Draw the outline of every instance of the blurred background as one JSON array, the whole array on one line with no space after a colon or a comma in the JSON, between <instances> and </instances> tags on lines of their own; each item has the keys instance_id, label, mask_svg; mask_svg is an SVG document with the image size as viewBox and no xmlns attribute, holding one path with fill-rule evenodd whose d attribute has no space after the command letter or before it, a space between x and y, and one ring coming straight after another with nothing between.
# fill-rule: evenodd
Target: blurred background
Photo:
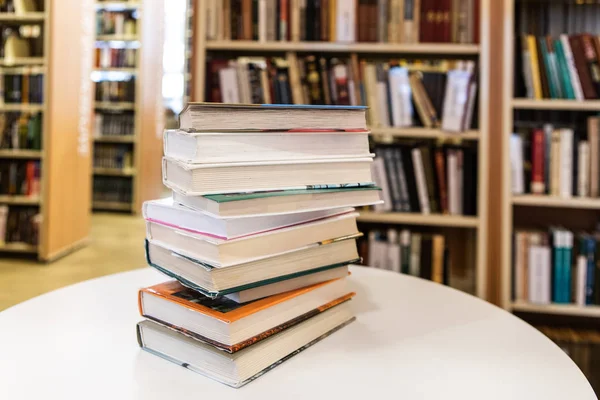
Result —
<instances>
[{"instance_id":1,"label":"blurred background","mask_svg":"<svg viewBox=\"0 0 600 400\"><path fill-rule=\"evenodd\" d=\"M599 391L600 240L597 226L600 206L600 2L563 0L166 0L99 1L83 0L0 0L0 311L54 289L99 276L145 267L143 201L167 195L161 181L162 131L178 128L178 115L189 102L367 105L372 150L383 162L375 180L385 190L386 206L360 210L359 226L365 234L359 246L365 266L402 271L400 263L410 264L409 272L435 281L431 271L443 271L445 284L494 303L537 327L571 356ZM430 194L430 213L415 207L414 172L406 157L415 148L422 156ZM406 257L389 258L392 252Z\"/></svg>"}]
</instances>

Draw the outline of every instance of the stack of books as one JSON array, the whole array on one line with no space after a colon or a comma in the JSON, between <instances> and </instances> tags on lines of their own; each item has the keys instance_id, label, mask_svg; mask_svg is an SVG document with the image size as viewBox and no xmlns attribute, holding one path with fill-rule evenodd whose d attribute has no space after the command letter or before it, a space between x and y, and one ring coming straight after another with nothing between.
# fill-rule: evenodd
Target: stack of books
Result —
<instances>
[{"instance_id":1,"label":"stack of books","mask_svg":"<svg viewBox=\"0 0 600 400\"><path fill-rule=\"evenodd\" d=\"M197 103L188 105L180 117L180 130L166 130L164 138L163 181L173 192L172 198L145 202L143 212L147 225L146 251L148 263L174 280L141 290L139 300L141 314L148 319L138 324L139 345L148 351L233 387L240 387L354 320L349 303L354 294L346 286L348 265L360 261L355 240L361 236L357 229L354 206L381 204L380 189L373 185L364 107L259 106Z\"/></svg>"}]
</instances>

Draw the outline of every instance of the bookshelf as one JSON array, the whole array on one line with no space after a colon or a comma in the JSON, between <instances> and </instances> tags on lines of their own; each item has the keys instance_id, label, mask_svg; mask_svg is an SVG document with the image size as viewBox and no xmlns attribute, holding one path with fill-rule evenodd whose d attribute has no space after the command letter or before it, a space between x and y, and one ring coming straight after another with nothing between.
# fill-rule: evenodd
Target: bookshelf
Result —
<instances>
[{"instance_id":1,"label":"bookshelf","mask_svg":"<svg viewBox=\"0 0 600 400\"><path fill-rule=\"evenodd\" d=\"M160 170L160 160L162 149L162 88L159 76L162 72L162 55L163 35L162 2L147 0L132 1L96 1L93 13L97 20L103 17L117 21L123 27L101 26L102 31L96 31L96 58L91 78L96 85L110 85L121 84L131 93L129 99L121 99L97 97L94 103L94 116L95 122L93 142L96 163L92 167L92 210L140 213L142 201L159 196L162 189ZM114 163L110 169L104 162Z\"/></svg>"},{"instance_id":2,"label":"bookshelf","mask_svg":"<svg viewBox=\"0 0 600 400\"><path fill-rule=\"evenodd\" d=\"M39 174L26 176L27 195L20 189L3 189L0 195L0 205L8 208L8 217L3 220L5 237L0 244L0 257L11 257L19 255L34 257L42 261L51 261L79 248L87 242L90 227L89 212L89 143L90 131L89 118L93 96L87 83L92 59L88 56L93 44L92 0L68 0L60 1L40 0L35 2L36 10L22 13L0 12L0 25L17 29L23 26L32 27L22 32L39 30L39 34L23 35L28 42L29 54L19 53L0 57L0 78L4 80L13 75L21 76L22 81L32 85L34 75L41 76L38 86L42 94L32 98L33 88L26 92L23 88L21 100L8 103L4 97L0 101L0 112L8 125L22 118L39 118L39 127L35 132L29 124L26 132L40 137L39 145L35 145L28 140L17 145L13 142L0 148L0 163L11 165L33 167ZM11 214L17 215L16 224L11 226ZM29 99L23 98L27 92Z\"/></svg>"},{"instance_id":3,"label":"bookshelf","mask_svg":"<svg viewBox=\"0 0 600 400\"><path fill-rule=\"evenodd\" d=\"M192 82L192 101L205 101L206 66L210 57L219 55L230 56L280 56L290 59L296 59L297 55L318 54L338 57L355 55L371 59L385 59L407 57L430 59L436 58L445 58L471 60L477 60L479 99L489 98L489 63L490 51L489 44L484 40L479 44L433 43L391 43L367 42L351 43L312 41L260 41L238 40L208 40L206 35L208 31L207 22L208 4L196 1L193 13L195 33L193 45ZM442 229L447 232L458 231L459 235L469 242L465 247L474 253L475 294L486 299L488 282L487 265L488 159L486 155L488 151L489 111L485 102L479 102L478 129L456 134L443 131L439 129L417 128L372 128L372 137L375 142L390 142L396 138L411 139L424 139L453 144L470 141L476 145L478 154L477 201L478 216L430 215L391 212L387 213L362 212L358 220L362 225L425 227L432 229ZM481 39L489 37L491 13L490 8L490 0L480 0L480 15L479 26ZM473 254L468 254L465 258L469 258Z\"/></svg>"},{"instance_id":4,"label":"bookshelf","mask_svg":"<svg viewBox=\"0 0 600 400\"><path fill-rule=\"evenodd\" d=\"M518 112L529 111L541 125L549 121L545 116L559 113L573 115L600 111L600 100L536 99L521 97L515 90L517 77L514 71L522 72L515 51L515 46L518 15L517 7L521 2L517 0L505 0L502 11L505 31L503 41L503 100L502 115L503 123L502 146L502 183L501 264L501 306L510 311L528 314L542 314L546 317L561 316L596 318L600 317L600 307L596 305L579 305L571 303L561 303L539 304L520 299L516 301L512 292L514 277L513 255L516 251L514 232L518 229L546 229L557 226L564 227L576 234L585 231L593 230L600 204L600 198L571 196L567 197L545 194L513 194L511 171L511 134L518 130L517 121ZM556 2L542 0L535 4L560 7L567 4L576 4L568 1ZM562 32L560 26L551 24L547 33L554 38ZM576 27L582 32L587 31L587 27ZM564 21L571 20L564 14ZM584 20L578 19L577 25ZM574 248L578 245L575 239Z\"/></svg>"}]
</instances>

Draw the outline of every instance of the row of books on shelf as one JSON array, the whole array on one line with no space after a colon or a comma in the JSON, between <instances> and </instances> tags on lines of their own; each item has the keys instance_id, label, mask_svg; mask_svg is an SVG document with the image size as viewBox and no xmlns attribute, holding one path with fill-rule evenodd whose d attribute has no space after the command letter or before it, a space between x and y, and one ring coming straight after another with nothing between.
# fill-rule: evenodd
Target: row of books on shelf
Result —
<instances>
[{"instance_id":1,"label":"row of books on shelf","mask_svg":"<svg viewBox=\"0 0 600 400\"><path fill-rule=\"evenodd\" d=\"M600 390L600 376L597 371L597 361L600 356L600 334L597 329L581 329L581 327L576 327L571 328L564 326L534 326L550 339L568 355L579 368L586 377L597 394Z\"/></svg>"},{"instance_id":2,"label":"row of books on shelf","mask_svg":"<svg viewBox=\"0 0 600 400\"><path fill-rule=\"evenodd\" d=\"M426 234L405 229L401 230L390 229L386 231L369 231L366 240L359 240L359 253L368 266L388 270L419 277L448 285L450 274L450 261L449 252L444 235L440 234Z\"/></svg>"},{"instance_id":3,"label":"row of books on shelf","mask_svg":"<svg viewBox=\"0 0 600 400\"><path fill-rule=\"evenodd\" d=\"M518 301L524 301L537 304L548 304L552 303L563 304L573 303L581 306L590 305L600 305L600 248L598 244L599 232L575 234L571 231L561 228L552 228L548 231L526 230L516 230L514 236L514 298Z\"/></svg>"},{"instance_id":4,"label":"row of books on shelf","mask_svg":"<svg viewBox=\"0 0 600 400\"><path fill-rule=\"evenodd\" d=\"M17 149L38 150L42 149L42 113L19 113L9 112L0 114L0 149Z\"/></svg>"},{"instance_id":5,"label":"row of books on shelf","mask_svg":"<svg viewBox=\"0 0 600 400\"><path fill-rule=\"evenodd\" d=\"M517 133L510 136L512 192L517 195L526 193L556 196L567 198L575 196L596 198L600 196L600 117L587 117L587 132L582 132L578 129L566 128L556 128L554 124L547 124L531 129L527 128L519 129Z\"/></svg>"},{"instance_id":6,"label":"row of books on shelf","mask_svg":"<svg viewBox=\"0 0 600 400\"><path fill-rule=\"evenodd\" d=\"M0 162L0 195L15 195L36 197L40 195L41 187L41 170L39 161L8 161L4 160Z\"/></svg>"},{"instance_id":7,"label":"row of books on shelf","mask_svg":"<svg viewBox=\"0 0 600 400\"><path fill-rule=\"evenodd\" d=\"M130 146L126 144L108 144L102 143L96 145L94 149L94 159L93 163L94 167L104 168L123 169L131 168L133 163L132 156L132 150Z\"/></svg>"},{"instance_id":8,"label":"row of books on shelf","mask_svg":"<svg viewBox=\"0 0 600 400\"><path fill-rule=\"evenodd\" d=\"M441 60L424 62L403 60L386 62L374 62L360 60L354 55L347 59L318 57L311 55L304 57L287 56L289 58L240 57L236 59L214 59L208 62L207 85L207 99L213 102L262 104L266 103L289 104L366 105L370 107L368 118L371 127L398 127L421 126L441 129L452 132L461 132L471 128L474 120L477 94L477 86L474 62Z\"/></svg>"},{"instance_id":9,"label":"row of books on shelf","mask_svg":"<svg viewBox=\"0 0 600 400\"><path fill-rule=\"evenodd\" d=\"M448 0L444 1L428 0L275 0L227 0L223 3L213 0L207 2L206 35L209 40L305 41L354 42L410 43L427 42L450 43L475 43L479 41L479 0Z\"/></svg>"},{"instance_id":10,"label":"row of books on shelf","mask_svg":"<svg viewBox=\"0 0 600 400\"><path fill-rule=\"evenodd\" d=\"M44 0L2 0L0 3L0 12L21 14L29 12L43 11Z\"/></svg>"},{"instance_id":11,"label":"row of books on shelf","mask_svg":"<svg viewBox=\"0 0 600 400\"><path fill-rule=\"evenodd\" d=\"M135 78L133 77L123 81L106 81L96 82L95 97L96 101L109 102L135 102Z\"/></svg>"},{"instance_id":12,"label":"row of books on shelf","mask_svg":"<svg viewBox=\"0 0 600 400\"><path fill-rule=\"evenodd\" d=\"M39 238L39 227L41 220L41 216L37 208L27 207L0 205L0 243L24 243L37 246Z\"/></svg>"},{"instance_id":13,"label":"row of books on shelf","mask_svg":"<svg viewBox=\"0 0 600 400\"><path fill-rule=\"evenodd\" d=\"M439 213L453 215L477 215L477 200L478 184L477 177L478 165L477 148L471 145L453 146L437 146L430 143L408 142L389 146L380 146L375 149L376 158L373 163L373 174L376 182L383 190L384 204L375 206L376 211L390 211L420 213L425 214Z\"/></svg>"},{"instance_id":14,"label":"row of books on shelf","mask_svg":"<svg viewBox=\"0 0 600 400\"><path fill-rule=\"evenodd\" d=\"M43 103L44 85L44 75L39 73L27 74L21 74L5 73L0 81L2 86L0 88L3 92L3 96L4 102L8 104L17 103L28 103L39 104Z\"/></svg>"},{"instance_id":15,"label":"row of books on shelf","mask_svg":"<svg viewBox=\"0 0 600 400\"><path fill-rule=\"evenodd\" d=\"M94 118L94 137L133 135L135 132L135 117L133 112L119 111L106 111L102 112L96 111Z\"/></svg>"},{"instance_id":16,"label":"row of books on shelf","mask_svg":"<svg viewBox=\"0 0 600 400\"><path fill-rule=\"evenodd\" d=\"M132 35L136 34L137 28L137 10L110 11L104 10L98 10L96 14L96 31L97 35L108 35L112 34L117 35Z\"/></svg>"},{"instance_id":17,"label":"row of books on shelf","mask_svg":"<svg viewBox=\"0 0 600 400\"><path fill-rule=\"evenodd\" d=\"M532 99L559 99L588 100L600 98L600 71L599 67L600 45L600 37L584 33L573 35L562 34L557 37L546 36L522 35L520 39L522 74L522 81L524 88L517 88L516 92Z\"/></svg>"},{"instance_id":18,"label":"row of books on shelf","mask_svg":"<svg viewBox=\"0 0 600 400\"><path fill-rule=\"evenodd\" d=\"M132 180L127 178L119 177L93 176L93 201L102 202L113 202L130 203L132 200Z\"/></svg>"},{"instance_id":19,"label":"row of books on shelf","mask_svg":"<svg viewBox=\"0 0 600 400\"><path fill-rule=\"evenodd\" d=\"M136 66L137 54L137 49L133 48L125 48L103 47L95 47L95 55L94 64L96 68L132 68Z\"/></svg>"}]
</instances>

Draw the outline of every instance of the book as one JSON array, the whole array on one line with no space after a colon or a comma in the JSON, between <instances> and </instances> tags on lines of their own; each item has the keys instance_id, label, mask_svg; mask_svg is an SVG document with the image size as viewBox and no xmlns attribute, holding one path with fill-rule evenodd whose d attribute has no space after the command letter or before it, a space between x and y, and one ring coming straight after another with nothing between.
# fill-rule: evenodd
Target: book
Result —
<instances>
[{"instance_id":1,"label":"book","mask_svg":"<svg viewBox=\"0 0 600 400\"><path fill-rule=\"evenodd\" d=\"M376 186L350 186L341 188L321 189L288 190L265 192L239 193L199 196L187 196L177 192L172 193L174 202L181 204L191 209L202 212L220 218L236 218L257 215L273 215L346 208L350 206L384 205L382 189Z\"/></svg>"},{"instance_id":2,"label":"book","mask_svg":"<svg viewBox=\"0 0 600 400\"><path fill-rule=\"evenodd\" d=\"M319 220L332 216L348 214L352 212L353 208L346 208L277 215L272 216L256 215L245 218L222 218L200 211L194 210L176 203L173 198L145 201L142 208L143 217L148 221L154 222L211 237L227 240L268 232L279 229Z\"/></svg>"},{"instance_id":3,"label":"book","mask_svg":"<svg viewBox=\"0 0 600 400\"><path fill-rule=\"evenodd\" d=\"M337 130L366 130L365 117L366 107L360 106L329 106L264 104L260 105L242 104L190 103L184 108L180 116L180 130L201 130L208 131L231 130L282 130L320 130L324 129ZM235 112L236 118L231 118L231 112Z\"/></svg>"},{"instance_id":4,"label":"book","mask_svg":"<svg viewBox=\"0 0 600 400\"><path fill-rule=\"evenodd\" d=\"M163 161L163 182L167 187L188 195L199 195L297 189L337 187L358 184L368 184L373 183L371 173L371 158L282 161L270 161L208 164L193 164L185 163L165 157ZM229 178L236 176L235 181Z\"/></svg>"},{"instance_id":5,"label":"book","mask_svg":"<svg viewBox=\"0 0 600 400\"><path fill-rule=\"evenodd\" d=\"M344 132L325 132L313 131L291 132L191 132L180 130L166 130L164 136L164 155L173 159L184 162L203 164L226 162L237 162L261 160L279 160L343 158L362 158L370 156L368 138L368 131Z\"/></svg>"},{"instance_id":6,"label":"book","mask_svg":"<svg viewBox=\"0 0 600 400\"><path fill-rule=\"evenodd\" d=\"M137 324L138 341L141 348L185 367L190 370L204 375L233 387L240 387L257 378L283 362L331 334L354 320L347 303L332 308L294 326L238 352L230 354L200 341L150 321L144 321ZM207 360L211 361L212 368L207 368ZM249 367L241 368L242 364Z\"/></svg>"},{"instance_id":7,"label":"book","mask_svg":"<svg viewBox=\"0 0 600 400\"><path fill-rule=\"evenodd\" d=\"M289 287L281 282L318 272L346 266L359 261L354 238L342 238L325 244L321 244L267 258L224 267L217 267L164 247L158 243L146 242L146 256L148 264L167 276L204 295L213 298L261 287L263 295L269 296L286 291Z\"/></svg>"},{"instance_id":8,"label":"book","mask_svg":"<svg viewBox=\"0 0 600 400\"><path fill-rule=\"evenodd\" d=\"M226 297L212 299L183 286L176 281L169 281L140 290L138 294L139 311L141 315L193 338L212 345L229 353L234 353L296 325L352 298L354 293L348 291L345 278L337 278L299 288L269 297L252 300L243 303L234 301Z\"/></svg>"}]
</instances>

